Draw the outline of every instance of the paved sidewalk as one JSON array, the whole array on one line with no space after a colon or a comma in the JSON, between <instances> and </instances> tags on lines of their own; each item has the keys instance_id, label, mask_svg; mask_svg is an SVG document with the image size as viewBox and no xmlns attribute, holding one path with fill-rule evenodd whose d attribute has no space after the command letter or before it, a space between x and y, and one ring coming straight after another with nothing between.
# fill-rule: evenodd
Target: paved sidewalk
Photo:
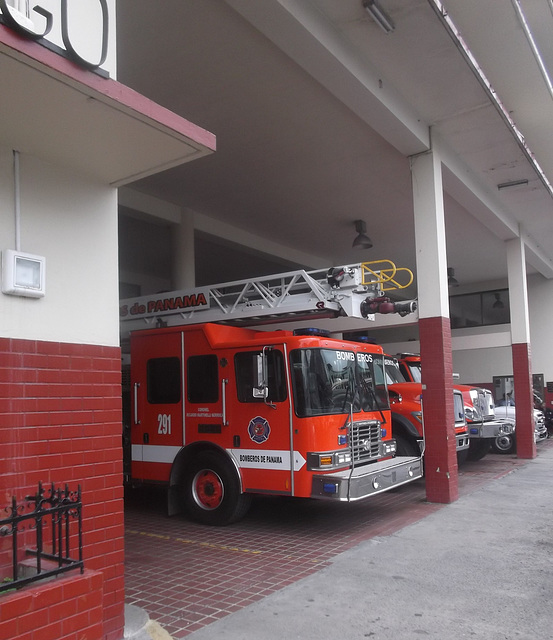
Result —
<instances>
[{"instance_id":1,"label":"paved sidewalk","mask_svg":"<svg viewBox=\"0 0 553 640\"><path fill-rule=\"evenodd\" d=\"M480 638L484 640L550 640L553 635L553 448L548 441L539 451L538 458L516 467L507 475L492 480L473 492L390 535L373 537L334 557L328 566L242 609L188 635L191 640L260 640L333 640L337 638L386 640L424 637L440 639Z\"/></svg>"}]
</instances>

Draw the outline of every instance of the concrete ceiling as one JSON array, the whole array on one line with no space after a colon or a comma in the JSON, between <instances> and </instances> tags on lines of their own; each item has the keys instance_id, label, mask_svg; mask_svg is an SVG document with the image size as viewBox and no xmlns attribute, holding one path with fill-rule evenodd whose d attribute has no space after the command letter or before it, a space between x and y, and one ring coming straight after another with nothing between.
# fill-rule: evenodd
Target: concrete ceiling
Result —
<instances>
[{"instance_id":1,"label":"concrete ceiling","mask_svg":"<svg viewBox=\"0 0 553 640\"><path fill-rule=\"evenodd\" d=\"M462 285L506 278L505 241L516 236L519 226L528 244L529 269L553 277L553 201L545 180L535 168L536 159L546 176L553 176L552 116L553 103L512 3L483 3L479 0L445 0L447 8L492 84L493 91L478 77L451 35L451 27L435 8L433 0L380 0L397 27L386 35L355 0L164 0L163 10L148 0L118 0L118 80L218 136L216 154L136 182L134 188L313 256L329 265L385 258L415 270L415 248L409 155L424 151L433 139L443 151L448 262ZM525 0L543 38L553 25L549 1ZM351 249L355 219L364 219L375 248L361 253ZM497 184L526 179L526 186L498 191ZM510 116L525 137L518 140L510 129ZM553 50L548 38L545 54L553 62ZM493 103L498 95L506 112Z\"/></svg>"}]
</instances>

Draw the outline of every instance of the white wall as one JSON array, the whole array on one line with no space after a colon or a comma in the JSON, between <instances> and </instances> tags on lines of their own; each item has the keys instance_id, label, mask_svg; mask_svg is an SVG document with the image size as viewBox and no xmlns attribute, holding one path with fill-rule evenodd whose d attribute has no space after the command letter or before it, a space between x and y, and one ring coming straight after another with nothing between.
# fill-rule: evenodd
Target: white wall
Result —
<instances>
[{"instance_id":1,"label":"white wall","mask_svg":"<svg viewBox=\"0 0 553 640\"><path fill-rule=\"evenodd\" d=\"M117 189L91 182L63 167L55 166L23 153L20 157L21 225L21 251L46 257L46 296L38 299L23 298L0 293L0 336L13 338L108 345L119 345L118 293ZM0 146L0 250L15 249L15 232L13 158L12 150Z\"/></svg>"},{"instance_id":2,"label":"white wall","mask_svg":"<svg viewBox=\"0 0 553 640\"><path fill-rule=\"evenodd\" d=\"M543 373L546 381L553 381L553 280L548 280L539 275L533 275L528 278L528 289L530 316L531 358L533 373L539 374Z\"/></svg>"}]
</instances>

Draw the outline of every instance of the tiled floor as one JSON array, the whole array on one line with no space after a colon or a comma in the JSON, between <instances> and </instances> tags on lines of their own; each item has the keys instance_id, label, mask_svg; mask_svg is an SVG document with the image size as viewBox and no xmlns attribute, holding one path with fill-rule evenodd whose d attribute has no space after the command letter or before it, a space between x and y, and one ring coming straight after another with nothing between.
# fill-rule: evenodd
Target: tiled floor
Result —
<instances>
[{"instance_id":1,"label":"tiled floor","mask_svg":"<svg viewBox=\"0 0 553 640\"><path fill-rule=\"evenodd\" d=\"M169 518L165 515L163 491L151 488L136 490L126 499L126 601L144 609L177 640L188 634L324 567L334 556L366 539L389 534L424 517L443 506L425 502L424 482L422 480L359 503L333 504L321 501L268 497L256 499L244 520L229 527L217 528L197 525L180 516ZM468 463L461 467L459 478L460 496L470 493L490 480L504 475L526 462L513 456L489 455L477 463ZM553 446L553 440L548 440L539 447Z\"/></svg>"}]
</instances>

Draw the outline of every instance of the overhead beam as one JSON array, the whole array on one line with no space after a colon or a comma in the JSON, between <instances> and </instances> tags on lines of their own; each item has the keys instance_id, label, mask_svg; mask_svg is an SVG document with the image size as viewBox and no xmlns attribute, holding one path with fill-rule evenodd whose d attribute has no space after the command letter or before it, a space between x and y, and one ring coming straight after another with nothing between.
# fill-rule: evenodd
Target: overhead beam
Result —
<instances>
[{"instance_id":1,"label":"overhead beam","mask_svg":"<svg viewBox=\"0 0 553 640\"><path fill-rule=\"evenodd\" d=\"M224 222L194 211L189 210L193 215L193 222L195 230L222 240L246 247L268 256L274 256L289 262L300 264L312 269L324 268L331 265L327 258L303 252L267 239ZM172 224L181 224L181 217L182 207L147 194L126 187L119 189L119 205L123 206L140 214Z\"/></svg>"},{"instance_id":2,"label":"overhead beam","mask_svg":"<svg viewBox=\"0 0 553 640\"><path fill-rule=\"evenodd\" d=\"M424 121L390 84L382 82L382 75L348 43L332 23L310 3L300 0L225 0L228 4L275 44L331 93L405 156L421 152L429 148L429 133Z\"/></svg>"},{"instance_id":3,"label":"overhead beam","mask_svg":"<svg viewBox=\"0 0 553 640\"><path fill-rule=\"evenodd\" d=\"M514 213L507 210L504 203L500 202L496 193L492 193L489 189L483 186L482 182L467 165L440 140L434 136L433 144L439 147L440 153L445 170L443 174L444 190L460 204L483 225L499 238L506 242L522 235L526 248L526 258L528 263L546 278L553 278L553 262L537 241L528 234L519 224Z\"/></svg>"}]
</instances>

